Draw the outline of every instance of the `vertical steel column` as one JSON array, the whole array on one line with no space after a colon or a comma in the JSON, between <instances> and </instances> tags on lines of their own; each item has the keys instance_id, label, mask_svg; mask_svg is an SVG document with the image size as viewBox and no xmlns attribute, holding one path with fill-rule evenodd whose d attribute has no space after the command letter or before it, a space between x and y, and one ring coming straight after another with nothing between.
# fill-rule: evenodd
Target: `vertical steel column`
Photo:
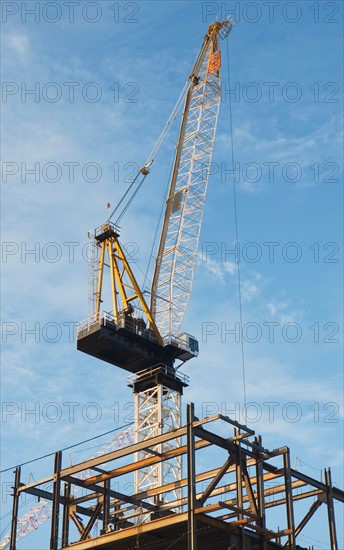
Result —
<instances>
[{"instance_id":1,"label":"vertical steel column","mask_svg":"<svg viewBox=\"0 0 344 550\"><path fill-rule=\"evenodd\" d=\"M157 387L157 410L158 434L162 434L164 430L163 411L163 387L160 383ZM159 461L161 462L157 465L158 473L158 479L160 484L164 484L164 465L163 461ZM160 444L158 449L160 454L163 455L164 449L164 444ZM159 495L162 497L164 495Z\"/></svg>"},{"instance_id":2,"label":"vertical steel column","mask_svg":"<svg viewBox=\"0 0 344 550\"><path fill-rule=\"evenodd\" d=\"M115 521L113 528L116 532L117 531L120 529L119 521L119 517L118 514L115 513L120 511L120 505L118 504L114 504L113 509Z\"/></svg>"},{"instance_id":3,"label":"vertical steel column","mask_svg":"<svg viewBox=\"0 0 344 550\"><path fill-rule=\"evenodd\" d=\"M237 448L236 474L236 482L237 504L238 508L242 509L243 505L242 477L242 465L241 448L240 441L236 442ZM242 525L240 532L240 550L244 550L244 528ZM240 435L240 429L235 428L235 436ZM242 513L238 513L238 520L244 519Z\"/></svg>"},{"instance_id":4,"label":"vertical steel column","mask_svg":"<svg viewBox=\"0 0 344 550\"><path fill-rule=\"evenodd\" d=\"M55 452L54 471L53 498L52 501L52 516L51 529L50 546L50 550L58 550L59 519L60 507L60 473L62 461L62 451Z\"/></svg>"},{"instance_id":5,"label":"vertical steel column","mask_svg":"<svg viewBox=\"0 0 344 550\"><path fill-rule=\"evenodd\" d=\"M103 500L103 522L102 531L104 535L107 531L109 518L110 506L110 497L109 493L110 487L110 480L106 480L103 484L104 489Z\"/></svg>"},{"instance_id":6,"label":"vertical steel column","mask_svg":"<svg viewBox=\"0 0 344 550\"><path fill-rule=\"evenodd\" d=\"M338 546L336 534L335 518L333 501L331 472L330 468L324 470L325 474L325 482L328 487L327 496L327 501L328 519L330 538L331 546L331 550L338 550Z\"/></svg>"},{"instance_id":7,"label":"vertical steel column","mask_svg":"<svg viewBox=\"0 0 344 550\"><path fill-rule=\"evenodd\" d=\"M71 492L70 487L70 483L65 483L64 486L64 503L63 512L62 535L62 548L68 546L69 542L69 509Z\"/></svg>"},{"instance_id":8,"label":"vertical steel column","mask_svg":"<svg viewBox=\"0 0 344 550\"><path fill-rule=\"evenodd\" d=\"M11 530L10 543L10 550L16 550L16 541L17 525L18 515L19 495L18 490L20 486L20 480L21 468L18 466L15 471L15 480L13 490L13 497L12 520Z\"/></svg>"},{"instance_id":9,"label":"vertical steel column","mask_svg":"<svg viewBox=\"0 0 344 550\"><path fill-rule=\"evenodd\" d=\"M263 468L261 456L262 439L261 436L255 437L255 442L259 449L255 452L257 453L256 460L256 468L257 490L257 496L259 516L259 526L264 529L266 528L265 504L264 499L264 487ZM264 534L261 537L261 550L266 550L266 540Z\"/></svg>"},{"instance_id":10,"label":"vertical steel column","mask_svg":"<svg viewBox=\"0 0 344 550\"><path fill-rule=\"evenodd\" d=\"M287 515L288 529L291 530L291 534L288 535L288 543L289 545L288 550L295 550L295 543L296 545L295 536L295 530L294 517L293 504L292 487L290 467L290 453L288 448L283 454L284 472L285 484L286 506Z\"/></svg>"},{"instance_id":11,"label":"vertical steel column","mask_svg":"<svg viewBox=\"0 0 344 550\"><path fill-rule=\"evenodd\" d=\"M196 498L195 479L195 441L192 424L194 420L194 404L192 403L187 405L187 476L188 485L187 483L188 493L188 550L197 550L197 531L195 513Z\"/></svg>"}]
</instances>

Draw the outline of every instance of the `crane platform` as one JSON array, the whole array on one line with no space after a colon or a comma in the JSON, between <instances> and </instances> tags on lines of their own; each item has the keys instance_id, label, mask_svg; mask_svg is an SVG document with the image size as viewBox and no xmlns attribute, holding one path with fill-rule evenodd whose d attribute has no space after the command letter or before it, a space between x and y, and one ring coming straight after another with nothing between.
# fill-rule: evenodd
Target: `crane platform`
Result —
<instances>
[{"instance_id":1,"label":"crane platform","mask_svg":"<svg viewBox=\"0 0 344 550\"><path fill-rule=\"evenodd\" d=\"M185 361L198 355L198 341L186 334L187 338L167 338L162 346L158 343L153 332L149 330L138 330L139 325L134 318L123 317L116 323L112 317L104 313L98 319L93 317L79 324L77 332L77 349L92 356L121 368L134 374L158 364L172 365L175 359Z\"/></svg>"}]
</instances>

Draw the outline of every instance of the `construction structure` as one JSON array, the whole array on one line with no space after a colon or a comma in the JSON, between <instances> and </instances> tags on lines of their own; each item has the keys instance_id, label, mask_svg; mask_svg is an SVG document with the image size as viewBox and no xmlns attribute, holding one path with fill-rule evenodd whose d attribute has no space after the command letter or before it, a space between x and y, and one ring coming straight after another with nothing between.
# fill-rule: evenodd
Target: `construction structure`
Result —
<instances>
[{"instance_id":1,"label":"construction structure","mask_svg":"<svg viewBox=\"0 0 344 550\"><path fill-rule=\"evenodd\" d=\"M330 469L325 471L325 482L319 482L291 468L288 447L268 451L251 429L221 415L200 419L195 417L193 405L188 405L186 425L182 425L181 398L189 377L180 373L179 367L199 354L196 337L180 330L191 292L221 96L221 39L226 39L234 25L229 19L210 25L188 79L158 141L151 154L108 219L90 235L91 267L89 282L90 316L78 326L77 349L130 373L128 384L133 389L135 409L133 442L72 466L64 466L62 452L56 453L54 472L46 478L27 484L22 484L20 468L16 468L11 533L1 548L17 549L19 500L24 493L53 504L49 516L51 520L50 550L69 548L87 550L92 548L118 550L142 549L167 550L257 550L298 549L297 538L322 503L327 507L329 549L338 550L333 500L343 501L344 493L332 485ZM141 289L121 244L119 223L148 175L157 154L183 104L181 124L148 300L145 289ZM269 514L276 506L284 510L280 515L285 525L269 529ZM105 269L109 270L108 287L109 311L102 310L106 298ZM313 501L305 515L297 504L307 498ZM204 471L201 466L206 463L214 464L213 469ZM186 465L186 475L183 470L183 458Z\"/></svg>"},{"instance_id":2,"label":"construction structure","mask_svg":"<svg viewBox=\"0 0 344 550\"><path fill-rule=\"evenodd\" d=\"M334 501L344 502L344 492L332 486L330 470L325 470L325 481L321 482L291 468L288 446L270 451L263 447L261 438L248 428L222 415L217 415L200 420L196 418L192 404L187 406L187 423L176 430L168 432L71 466L63 467L63 457L61 452L56 453L54 470L50 476L26 485L21 482L20 468L16 469L10 550L16 550L17 517L19 500L25 493L52 503L50 544L47 548L54 550L69 548L75 550L135 550L139 549L156 550L176 549L183 550L305 550L298 543L298 537L322 505L327 508L328 532L328 549L339 550L336 534ZM155 464L159 467L172 458L186 456L187 474L178 480L140 492L126 493L122 490L129 476ZM279 508L279 530L269 528L269 512ZM311 503L307 512L300 513L298 506L305 498ZM213 465L211 470L203 471L200 467L207 455ZM160 454L156 450L159 446L170 443L170 450ZM134 457L143 450L147 457L138 461ZM165 501L165 494L179 496ZM81 488L82 496L75 494Z\"/></svg>"}]
</instances>

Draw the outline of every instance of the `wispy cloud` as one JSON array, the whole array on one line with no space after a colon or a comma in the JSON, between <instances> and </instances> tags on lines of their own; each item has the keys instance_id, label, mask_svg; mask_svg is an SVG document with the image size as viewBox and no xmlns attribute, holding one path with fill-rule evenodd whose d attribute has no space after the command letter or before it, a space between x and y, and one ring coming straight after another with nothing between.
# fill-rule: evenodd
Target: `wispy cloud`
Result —
<instances>
[{"instance_id":1,"label":"wispy cloud","mask_svg":"<svg viewBox=\"0 0 344 550\"><path fill-rule=\"evenodd\" d=\"M241 285L241 296L245 302L249 302L255 298L259 296L261 291L260 282L262 282L262 277L258 272L254 272L249 279L243 279Z\"/></svg>"},{"instance_id":2,"label":"wispy cloud","mask_svg":"<svg viewBox=\"0 0 344 550\"><path fill-rule=\"evenodd\" d=\"M204 253L200 252L198 255L198 267L204 270L207 275L215 280L222 285L224 285L227 277L233 275L236 271L236 267L235 263L228 261L223 262L213 259L209 257Z\"/></svg>"},{"instance_id":3,"label":"wispy cloud","mask_svg":"<svg viewBox=\"0 0 344 550\"><path fill-rule=\"evenodd\" d=\"M266 302L266 309L270 316L274 320L278 320L281 324L285 324L301 320L302 318L302 313L300 310L298 311L292 308L290 301L286 300L274 300L276 299Z\"/></svg>"},{"instance_id":4,"label":"wispy cloud","mask_svg":"<svg viewBox=\"0 0 344 550\"><path fill-rule=\"evenodd\" d=\"M26 61L30 50L30 41L27 35L23 34L13 33L4 34L3 39L3 46L10 49L11 53L15 59L12 60L13 64L16 61Z\"/></svg>"}]
</instances>

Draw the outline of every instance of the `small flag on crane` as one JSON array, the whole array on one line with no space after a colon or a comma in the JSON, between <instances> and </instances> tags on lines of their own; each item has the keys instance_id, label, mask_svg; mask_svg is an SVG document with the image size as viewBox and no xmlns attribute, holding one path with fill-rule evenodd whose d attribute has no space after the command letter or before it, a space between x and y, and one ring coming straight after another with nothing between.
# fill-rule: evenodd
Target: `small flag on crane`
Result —
<instances>
[{"instance_id":1,"label":"small flag on crane","mask_svg":"<svg viewBox=\"0 0 344 550\"><path fill-rule=\"evenodd\" d=\"M108 202L107 201L106 208L109 209L111 208L111 204Z\"/></svg>"},{"instance_id":2,"label":"small flag on crane","mask_svg":"<svg viewBox=\"0 0 344 550\"><path fill-rule=\"evenodd\" d=\"M208 74L212 74L219 70L221 66L221 58L220 51L217 51L209 56L208 70Z\"/></svg>"}]
</instances>

